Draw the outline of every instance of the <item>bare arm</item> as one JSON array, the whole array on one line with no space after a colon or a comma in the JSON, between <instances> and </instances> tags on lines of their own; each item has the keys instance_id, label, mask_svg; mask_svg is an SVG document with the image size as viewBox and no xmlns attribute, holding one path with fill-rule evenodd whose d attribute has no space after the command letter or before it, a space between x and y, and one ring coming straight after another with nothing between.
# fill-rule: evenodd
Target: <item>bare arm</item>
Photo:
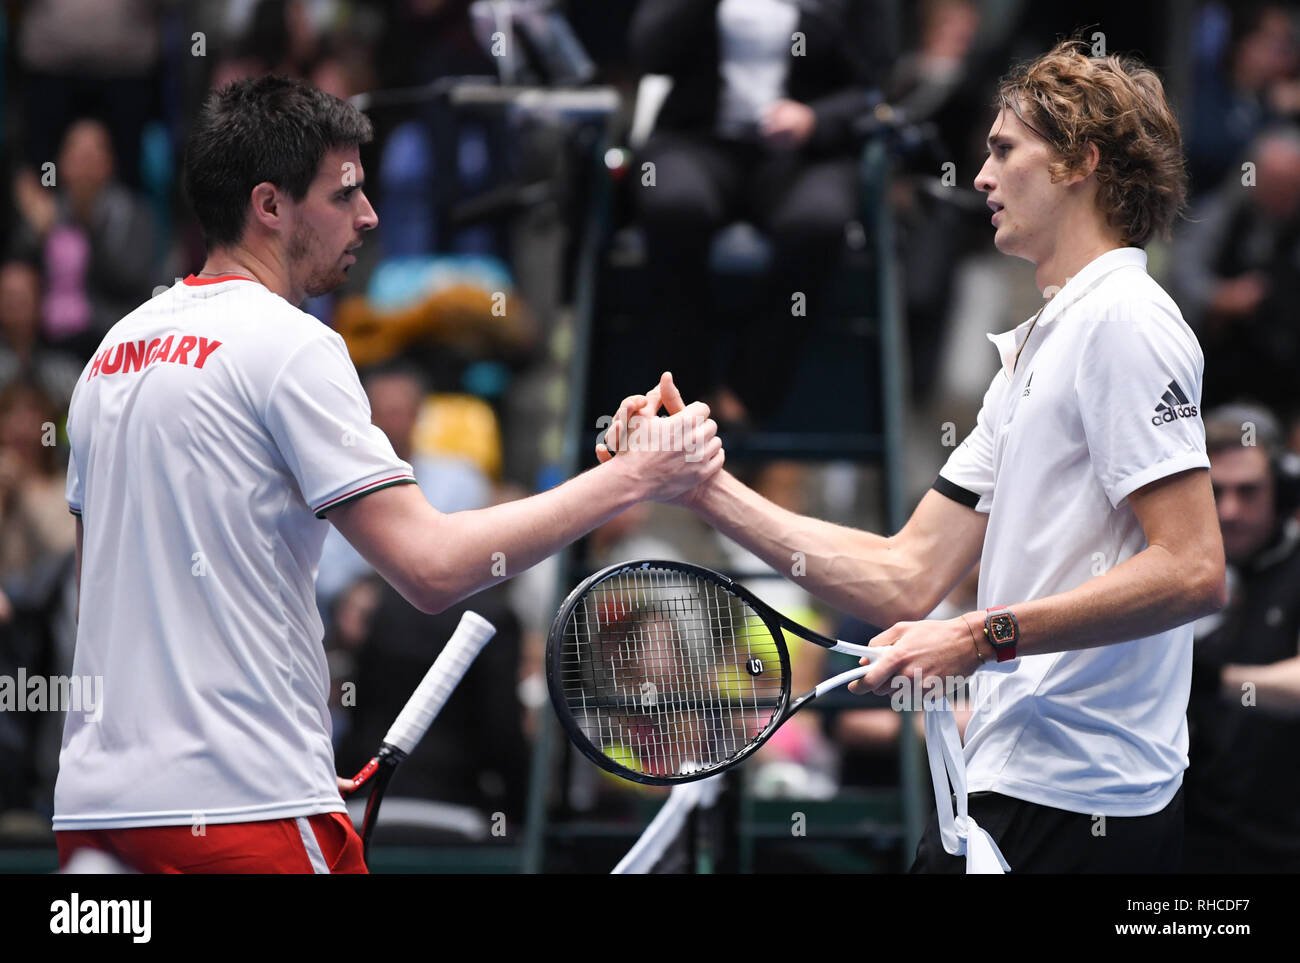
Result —
<instances>
[{"instance_id":1,"label":"bare arm","mask_svg":"<svg viewBox=\"0 0 1300 963\"><path fill-rule=\"evenodd\" d=\"M702 490L691 505L706 522L756 554L780 573L802 572L794 580L828 604L877 625L888 626L900 621L922 619L942 600L980 558L988 516L933 491L927 492L902 531L888 538L796 514L773 504L724 472Z\"/></svg>"},{"instance_id":2,"label":"bare arm","mask_svg":"<svg viewBox=\"0 0 1300 963\"><path fill-rule=\"evenodd\" d=\"M1300 654L1287 659L1264 665L1250 665L1230 664L1223 667L1220 691L1227 698L1241 698L1247 685L1254 685L1254 704L1261 709L1292 717L1300 713Z\"/></svg>"},{"instance_id":3,"label":"bare arm","mask_svg":"<svg viewBox=\"0 0 1300 963\"><path fill-rule=\"evenodd\" d=\"M1023 655L1068 650L1129 640L1164 631L1220 609L1226 602L1224 550L1207 469L1192 469L1156 481L1130 494L1129 500L1146 536L1147 547L1121 564L1067 592L1013 606L1025 643L1019 648Z\"/></svg>"},{"instance_id":4,"label":"bare arm","mask_svg":"<svg viewBox=\"0 0 1300 963\"><path fill-rule=\"evenodd\" d=\"M1018 655L1042 654L1123 642L1166 630L1222 608L1226 598L1223 548L1207 470L1195 468L1151 483L1128 496L1148 542L1147 547L1115 568L1068 591L1032 601L1008 604L1022 629ZM972 612L948 621L902 622L881 633L871 644L895 647L862 679L849 685L850 691L888 692L891 678L920 671L923 677L969 677L978 667L975 638L983 661L993 654L982 635L983 613Z\"/></svg>"},{"instance_id":5,"label":"bare arm","mask_svg":"<svg viewBox=\"0 0 1300 963\"><path fill-rule=\"evenodd\" d=\"M411 603L424 612L438 612L466 597L529 568L640 500L670 497L720 471L723 455L707 407L699 403L693 412L684 412L678 423L697 435L689 444L654 446L595 468L551 490L523 499L479 510L442 514L431 506L416 486L406 485L380 490L330 511L327 517L362 556ZM665 425L673 419L656 419L656 425Z\"/></svg>"}]
</instances>

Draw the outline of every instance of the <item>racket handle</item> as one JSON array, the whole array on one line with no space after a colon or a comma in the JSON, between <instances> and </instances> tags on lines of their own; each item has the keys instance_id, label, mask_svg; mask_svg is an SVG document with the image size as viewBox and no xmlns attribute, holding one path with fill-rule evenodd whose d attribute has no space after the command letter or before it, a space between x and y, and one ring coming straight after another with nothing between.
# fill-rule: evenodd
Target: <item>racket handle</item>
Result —
<instances>
[{"instance_id":1,"label":"racket handle","mask_svg":"<svg viewBox=\"0 0 1300 963\"><path fill-rule=\"evenodd\" d=\"M874 647L841 641L837 641L829 650L859 657L868 657L874 660L884 654L888 647Z\"/></svg>"},{"instance_id":2,"label":"racket handle","mask_svg":"<svg viewBox=\"0 0 1300 963\"><path fill-rule=\"evenodd\" d=\"M856 680L868 673L872 667L868 665L848 670L824 681L816 687L814 697L819 696L833 689Z\"/></svg>"},{"instance_id":3,"label":"racket handle","mask_svg":"<svg viewBox=\"0 0 1300 963\"><path fill-rule=\"evenodd\" d=\"M475 612L466 611L454 633L390 728L384 739L385 743L408 755L425 733L482 648L495 633L494 626Z\"/></svg>"}]
</instances>

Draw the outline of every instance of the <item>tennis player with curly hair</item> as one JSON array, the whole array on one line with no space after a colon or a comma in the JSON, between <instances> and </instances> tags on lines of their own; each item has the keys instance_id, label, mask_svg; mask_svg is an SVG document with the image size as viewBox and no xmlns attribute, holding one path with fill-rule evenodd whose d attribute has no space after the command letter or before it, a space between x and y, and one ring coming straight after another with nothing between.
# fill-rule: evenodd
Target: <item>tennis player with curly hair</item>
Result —
<instances>
[{"instance_id":1,"label":"tennis player with curly hair","mask_svg":"<svg viewBox=\"0 0 1300 963\"><path fill-rule=\"evenodd\" d=\"M761 498L724 471L679 500L782 572L797 551L807 560L800 584L838 608L886 628L871 644L891 648L853 688L885 694L901 677L973 677L974 711L964 737L970 823L952 819L946 788L915 856L914 872L962 872L975 835L1016 872L1175 872L1179 870L1193 620L1222 607L1225 599L1224 553L1211 489L1200 405L1204 355L1175 303L1147 273L1144 245L1176 219L1186 194L1180 132L1156 74L1131 58L1091 58L1085 45L1067 41L1005 78L988 138L989 156L974 183L988 198L997 249L1033 263L1045 306L1011 331L989 335L1000 361L971 434L955 449L902 531L888 538L795 515ZM976 562L981 562L977 610L949 620L926 618ZM681 396L666 375L659 387L670 412L681 409Z\"/></svg>"}]
</instances>

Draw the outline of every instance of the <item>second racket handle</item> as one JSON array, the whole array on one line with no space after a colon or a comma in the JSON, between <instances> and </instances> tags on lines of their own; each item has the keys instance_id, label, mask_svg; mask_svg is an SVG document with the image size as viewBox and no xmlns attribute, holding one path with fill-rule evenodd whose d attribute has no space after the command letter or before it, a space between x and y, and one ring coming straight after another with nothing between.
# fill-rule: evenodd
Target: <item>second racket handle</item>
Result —
<instances>
[{"instance_id":1,"label":"second racket handle","mask_svg":"<svg viewBox=\"0 0 1300 963\"><path fill-rule=\"evenodd\" d=\"M493 625L476 613L469 611L464 614L454 633L390 728L384 739L385 743L409 754L425 733L475 658L496 631Z\"/></svg>"}]
</instances>

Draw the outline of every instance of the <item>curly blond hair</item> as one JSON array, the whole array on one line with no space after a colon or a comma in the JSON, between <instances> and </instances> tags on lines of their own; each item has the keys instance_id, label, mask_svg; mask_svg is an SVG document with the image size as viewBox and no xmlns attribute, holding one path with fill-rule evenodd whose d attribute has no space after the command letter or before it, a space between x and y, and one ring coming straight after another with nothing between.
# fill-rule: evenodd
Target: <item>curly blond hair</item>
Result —
<instances>
[{"instance_id":1,"label":"curly blond hair","mask_svg":"<svg viewBox=\"0 0 1300 963\"><path fill-rule=\"evenodd\" d=\"M1157 74L1135 58L1121 56L1091 57L1089 44L1081 40L1065 40L1037 59L1017 67L999 83L996 106L1013 112L1023 124L1048 143L1058 157L1048 167L1054 182L1086 166L1089 142L1096 145L1100 159L1094 172L1098 183L1097 201L1110 226L1119 229L1126 246L1144 247L1153 235L1166 236L1186 203L1187 181L1179 127Z\"/></svg>"}]
</instances>

